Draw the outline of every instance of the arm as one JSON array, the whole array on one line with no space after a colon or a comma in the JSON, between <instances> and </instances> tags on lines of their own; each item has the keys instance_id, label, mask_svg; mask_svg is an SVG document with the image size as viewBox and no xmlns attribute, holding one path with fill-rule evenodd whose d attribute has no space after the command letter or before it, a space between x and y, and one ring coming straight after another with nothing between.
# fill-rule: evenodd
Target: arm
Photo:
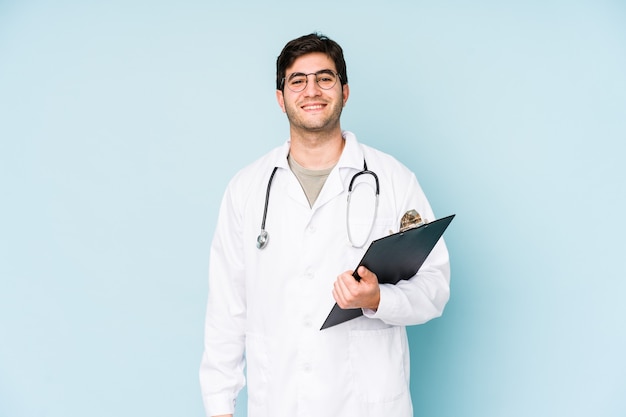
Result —
<instances>
[{"instance_id":1,"label":"arm","mask_svg":"<svg viewBox=\"0 0 626 417\"><path fill-rule=\"evenodd\" d=\"M434 318L441 316L450 296L450 271L447 252L444 241L440 240L416 275L408 280L402 280L395 285L387 284L380 285L380 300L378 309L364 309L364 315L371 318L378 318L389 324L400 325L414 325L424 323Z\"/></svg>"},{"instance_id":2,"label":"arm","mask_svg":"<svg viewBox=\"0 0 626 417\"><path fill-rule=\"evenodd\" d=\"M380 285L380 302L377 310L363 310L366 317L378 318L389 324L400 325L411 325L424 323L441 315L449 299L450 291L450 272L449 255L443 237L435 246L416 275L408 280L403 280L394 285L386 284ZM416 209L425 220L431 221L436 218L425 196L414 175L411 175L404 188L398 194L402 199L398 204L398 222L403 214L410 209Z\"/></svg>"},{"instance_id":3,"label":"arm","mask_svg":"<svg viewBox=\"0 0 626 417\"><path fill-rule=\"evenodd\" d=\"M200 370L200 382L203 401L207 416L233 415L235 406L235 401L239 392L244 385L244 358L246 303L240 228L236 209L237 204L233 202L231 192L227 191L222 202L214 238L211 246L209 270L209 291L205 323L204 348Z\"/></svg>"},{"instance_id":4,"label":"arm","mask_svg":"<svg viewBox=\"0 0 626 417\"><path fill-rule=\"evenodd\" d=\"M333 290L333 296L341 308L362 308L365 316L380 319L389 324L396 325L411 325L424 323L441 315L449 298L450 271L448 253L443 238L437 244L416 275L408 280L402 280L395 285L385 284L379 285L375 274L362 267L358 271L362 281L356 281L352 275L352 271L346 271L338 277ZM431 221L435 219L433 212L414 175L398 177L395 182L404 185L395 195L400 197L396 203L398 220L408 209L415 209L426 219Z\"/></svg>"}]
</instances>

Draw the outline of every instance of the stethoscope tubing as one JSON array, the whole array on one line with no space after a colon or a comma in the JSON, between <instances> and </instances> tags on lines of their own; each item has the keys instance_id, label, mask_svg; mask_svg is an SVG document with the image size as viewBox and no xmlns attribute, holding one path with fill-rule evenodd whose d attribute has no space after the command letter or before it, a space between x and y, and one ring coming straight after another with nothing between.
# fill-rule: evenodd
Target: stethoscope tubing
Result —
<instances>
[{"instance_id":1,"label":"stethoscope tubing","mask_svg":"<svg viewBox=\"0 0 626 417\"><path fill-rule=\"evenodd\" d=\"M270 192L273 179L278 167L274 167L267 184L266 194L262 222L261 227L261 231L257 239L257 245L256 243L258 249L263 249L267 244L269 240L269 233L265 230L265 226L267 215L269 200Z\"/></svg>"},{"instance_id":2,"label":"stethoscope tubing","mask_svg":"<svg viewBox=\"0 0 626 417\"><path fill-rule=\"evenodd\" d=\"M346 210L346 227L348 238L352 246L356 248L360 248L364 247L370 236L373 229L374 223L377 216L380 189L378 176L375 172L368 170L366 162L364 159L364 169L353 176L349 184L348 190ZM375 201L374 214L370 225L369 232L362 244L359 245L355 244L352 237L349 219L350 215L350 207L353 185L356 179L362 175L372 175L375 180L376 187L375 188Z\"/></svg>"},{"instance_id":3,"label":"stethoscope tubing","mask_svg":"<svg viewBox=\"0 0 626 417\"><path fill-rule=\"evenodd\" d=\"M358 248L362 248L369 238L377 215L380 189L378 176L375 172L368 170L365 159L363 170L352 176L348 189L346 215L346 225L348 238L353 247ZM353 241L350 228L349 219L350 204L353 187L355 180L362 175L372 175L375 181L375 204L374 213L368 234L364 242L360 245L356 245ZM267 246L269 239L269 234L266 230L265 227L267 216L270 193L272 182L278 167L274 167L267 184L265 201L260 233L257 239L256 245L258 249L263 249Z\"/></svg>"},{"instance_id":4,"label":"stethoscope tubing","mask_svg":"<svg viewBox=\"0 0 626 417\"><path fill-rule=\"evenodd\" d=\"M376 185L375 192L376 197L378 198L380 190L379 184L379 180L377 175L375 172L368 170L367 165L365 159L364 162L364 166L363 170L359 172L354 175L353 176L349 184L348 191L348 200L349 198L353 188L354 181L360 176L365 174L366 175L371 175L374 177Z\"/></svg>"}]
</instances>

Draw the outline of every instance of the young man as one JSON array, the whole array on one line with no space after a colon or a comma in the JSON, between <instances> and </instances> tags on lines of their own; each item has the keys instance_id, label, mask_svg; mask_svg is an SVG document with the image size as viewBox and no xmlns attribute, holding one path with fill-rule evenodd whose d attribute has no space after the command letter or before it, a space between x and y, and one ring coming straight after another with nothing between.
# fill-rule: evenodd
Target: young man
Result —
<instances>
[{"instance_id":1,"label":"young man","mask_svg":"<svg viewBox=\"0 0 626 417\"><path fill-rule=\"evenodd\" d=\"M378 284L376 275L360 266L361 281L354 280L352 272L372 240L397 232L402 215L412 209L431 221L436 218L413 173L394 158L357 142L355 135L340 128L340 116L349 96L348 77L341 47L326 36L311 34L292 40L285 46L277 60L276 100L289 120L290 136L287 142L240 171L230 182L224 196L210 253L209 290L205 332L205 347L200 370L201 392L208 417L234 414L236 396L248 378L248 417L409 417L413 416L409 387L409 353L405 326L423 323L441 315L449 297L449 260L443 239L439 241L417 275L396 285ZM364 315L332 327L319 330L335 302L342 308L361 308ZM349 188L354 193L348 203Z\"/></svg>"}]
</instances>

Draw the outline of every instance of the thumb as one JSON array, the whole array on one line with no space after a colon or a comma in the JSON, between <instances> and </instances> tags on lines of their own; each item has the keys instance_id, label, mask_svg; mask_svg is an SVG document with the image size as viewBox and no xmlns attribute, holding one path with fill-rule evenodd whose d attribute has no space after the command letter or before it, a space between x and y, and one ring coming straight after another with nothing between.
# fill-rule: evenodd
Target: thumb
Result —
<instances>
[{"instance_id":1,"label":"thumb","mask_svg":"<svg viewBox=\"0 0 626 417\"><path fill-rule=\"evenodd\" d=\"M361 280L367 283L377 282L377 278L375 274L364 266L360 266L357 271L358 274L361 278Z\"/></svg>"}]
</instances>

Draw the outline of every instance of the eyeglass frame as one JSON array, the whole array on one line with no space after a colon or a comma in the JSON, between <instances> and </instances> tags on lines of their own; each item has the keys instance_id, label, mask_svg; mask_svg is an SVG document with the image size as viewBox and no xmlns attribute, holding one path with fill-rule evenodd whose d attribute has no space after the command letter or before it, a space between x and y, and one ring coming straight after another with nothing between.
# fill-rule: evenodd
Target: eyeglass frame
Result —
<instances>
[{"instance_id":1,"label":"eyeglass frame","mask_svg":"<svg viewBox=\"0 0 626 417\"><path fill-rule=\"evenodd\" d=\"M304 91L308 85L308 79L309 75L315 75L315 81L318 87L326 91L327 91L335 87L338 80L342 86L343 82L340 74L336 71L329 69L323 69L312 73L307 73L295 72L291 74L289 78L302 75L305 76L306 82L301 90L296 91L289 87L290 86L286 83L287 77L282 77L281 83L284 90L285 85L291 92L298 93ZM330 73L337 77L337 79L332 87L326 88L322 87L319 83L318 76L325 73Z\"/></svg>"}]
</instances>

